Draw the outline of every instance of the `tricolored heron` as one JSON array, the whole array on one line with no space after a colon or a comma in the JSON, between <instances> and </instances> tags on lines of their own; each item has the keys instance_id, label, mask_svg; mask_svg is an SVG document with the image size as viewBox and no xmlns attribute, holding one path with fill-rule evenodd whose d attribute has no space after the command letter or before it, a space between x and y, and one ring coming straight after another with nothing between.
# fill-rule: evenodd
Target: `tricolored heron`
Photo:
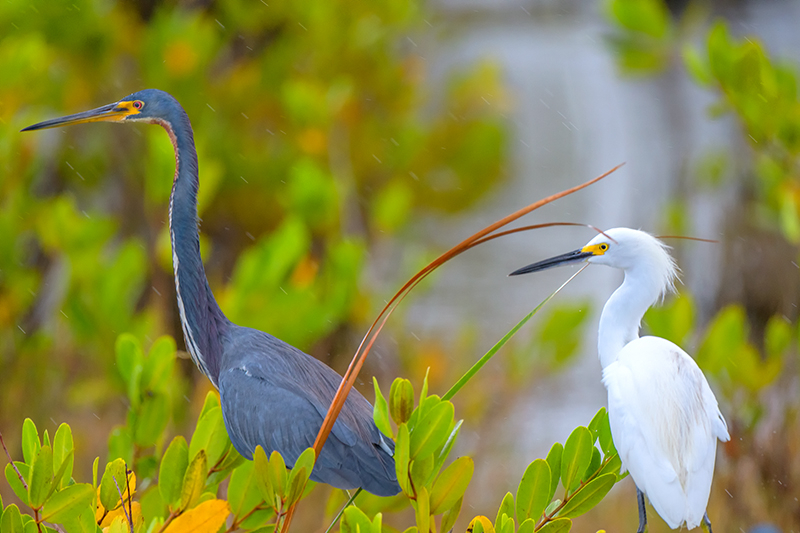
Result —
<instances>
[{"instance_id":1,"label":"tricolored heron","mask_svg":"<svg viewBox=\"0 0 800 533\"><path fill-rule=\"evenodd\" d=\"M198 163L189 116L174 97L161 90L149 89L134 93L117 102L92 110L35 124L21 131L35 130L97 121L142 122L161 125L168 133L175 149L176 167L170 200L169 217L177 302L187 350L198 367L219 390L224 422L233 445L240 454L251 460L256 446L261 445L268 454L277 449L291 467L305 448L311 447L342 377L323 363L267 333L233 324L219 308L208 284L200 254L197 211ZM344 489L361 488L376 495L388 496L399 493L393 457L394 443L383 436L374 423L372 406L358 391L352 390L315 464L311 479Z\"/></svg>"},{"instance_id":2,"label":"tricolored heron","mask_svg":"<svg viewBox=\"0 0 800 533\"><path fill-rule=\"evenodd\" d=\"M599 323L598 348L604 383L608 392L608 413L613 440L623 464L636 484L640 521L638 533L643 533L646 525L645 495L662 518L674 529L686 524L688 528L698 527L702 519L710 533L711 525L706 512L713 474L717 440L729 441L727 426L707 381L694 360L677 345L662 338L651 336L639 337L640 322L647 309L673 288L678 269L663 243L645 232L624 228L617 228L598 235L582 248L517 270L512 275L541 271L561 265L586 261L624 270L624 281L608 300L603 309Z\"/></svg>"}]
</instances>

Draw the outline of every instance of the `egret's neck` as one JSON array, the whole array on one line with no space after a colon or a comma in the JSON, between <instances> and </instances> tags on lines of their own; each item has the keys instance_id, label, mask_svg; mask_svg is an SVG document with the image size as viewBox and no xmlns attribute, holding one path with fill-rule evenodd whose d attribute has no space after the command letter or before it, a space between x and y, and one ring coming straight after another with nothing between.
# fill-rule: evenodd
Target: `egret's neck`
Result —
<instances>
[{"instance_id":1,"label":"egret's neck","mask_svg":"<svg viewBox=\"0 0 800 533\"><path fill-rule=\"evenodd\" d=\"M649 307L656 302L660 295L662 288L660 284L649 275L646 268L640 267L626 270L624 281L606 302L601 315L598 334L598 351L601 364L603 368L616 360L620 351L625 345L639 337L639 330L641 319Z\"/></svg>"},{"instance_id":2,"label":"egret's neck","mask_svg":"<svg viewBox=\"0 0 800 533\"><path fill-rule=\"evenodd\" d=\"M170 200L169 218L177 301L187 349L198 368L217 386L221 353L220 335L230 323L219 308L209 287L200 254L197 207L198 175L198 165L192 130L187 115L183 113L174 120L160 122L169 134L175 148L176 160L176 172Z\"/></svg>"}]
</instances>

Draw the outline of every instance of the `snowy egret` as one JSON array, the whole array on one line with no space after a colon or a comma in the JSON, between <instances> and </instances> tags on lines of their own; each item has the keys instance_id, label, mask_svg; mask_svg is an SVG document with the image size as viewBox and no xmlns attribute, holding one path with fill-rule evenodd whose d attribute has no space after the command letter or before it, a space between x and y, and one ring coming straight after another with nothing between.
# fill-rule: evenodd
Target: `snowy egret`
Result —
<instances>
[{"instance_id":1,"label":"snowy egret","mask_svg":"<svg viewBox=\"0 0 800 533\"><path fill-rule=\"evenodd\" d=\"M535 272L562 265L586 261L624 270L624 281L608 300L601 314L598 335L598 351L608 395L608 412L613 440L623 464L636 484L640 520L638 533L642 533L646 527L645 494L658 513L671 528L696 527L702 522L712 531L706 511L714 468L717 440L729 441L727 426L707 381L694 360L677 345L662 338L650 336L639 337L640 322L647 309L673 288L678 269L663 243L645 232L626 228L616 228L600 234L581 249L533 264L515 271L511 275Z\"/></svg>"}]
</instances>

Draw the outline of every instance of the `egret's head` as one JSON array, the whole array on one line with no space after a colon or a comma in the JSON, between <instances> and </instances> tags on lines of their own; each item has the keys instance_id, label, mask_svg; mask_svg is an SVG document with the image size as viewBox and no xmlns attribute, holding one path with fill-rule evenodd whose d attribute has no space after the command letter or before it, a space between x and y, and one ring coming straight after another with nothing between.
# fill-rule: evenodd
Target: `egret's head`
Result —
<instances>
[{"instance_id":1,"label":"egret's head","mask_svg":"<svg viewBox=\"0 0 800 533\"><path fill-rule=\"evenodd\" d=\"M668 252L668 247L660 241L646 232L625 228L615 228L599 234L580 249L526 266L509 275L517 275L540 271L567 264L582 262L601 264L624 270L626 274L634 272L654 278L662 288L661 293L673 290L678 268Z\"/></svg>"},{"instance_id":2,"label":"egret's head","mask_svg":"<svg viewBox=\"0 0 800 533\"><path fill-rule=\"evenodd\" d=\"M121 122L130 122L139 121L155 123L171 122L177 117L173 115L179 111L180 107L175 99L166 92L155 89L146 89L132 94L116 102L88 111L41 122L23 129L25 131L51 128L75 124L104 121Z\"/></svg>"}]
</instances>

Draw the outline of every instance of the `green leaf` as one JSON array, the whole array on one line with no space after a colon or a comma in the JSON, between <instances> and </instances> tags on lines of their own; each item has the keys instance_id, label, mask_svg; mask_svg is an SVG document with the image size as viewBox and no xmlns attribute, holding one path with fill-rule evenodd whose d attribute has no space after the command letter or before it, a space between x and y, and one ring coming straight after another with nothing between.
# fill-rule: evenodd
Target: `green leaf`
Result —
<instances>
[{"instance_id":1,"label":"green leaf","mask_svg":"<svg viewBox=\"0 0 800 533\"><path fill-rule=\"evenodd\" d=\"M189 456L192 460L201 449L205 450L207 458L208 464L213 465L218 461L230 443L226 428L225 427L221 409L218 404L205 409L200 416L189 446Z\"/></svg>"},{"instance_id":2,"label":"green leaf","mask_svg":"<svg viewBox=\"0 0 800 533\"><path fill-rule=\"evenodd\" d=\"M566 533L571 530L572 521L568 518L558 518L547 523L536 532L539 533Z\"/></svg>"},{"instance_id":3,"label":"green leaf","mask_svg":"<svg viewBox=\"0 0 800 533\"><path fill-rule=\"evenodd\" d=\"M6 465L5 472L5 476L14 493L21 501L26 502L28 498L28 491L23 484L13 467L10 463ZM15 461L14 463L23 479L30 479L30 468L26 463Z\"/></svg>"},{"instance_id":4,"label":"green leaf","mask_svg":"<svg viewBox=\"0 0 800 533\"><path fill-rule=\"evenodd\" d=\"M158 477L158 488L163 500L167 505L171 505L176 502L181 495L184 477L189 463L189 455L188 446L183 436L176 436L172 441L164 454L160 465Z\"/></svg>"},{"instance_id":5,"label":"green leaf","mask_svg":"<svg viewBox=\"0 0 800 533\"><path fill-rule=\"evenodd\" d=\"M516 501L516 518L522 522L530 518L537 522L554 494L550 490L555 488L551 483L551 473L547 460L536 459L528 466L523 475L518 487Z\"/></svg>"},{"instance_id":6,"label":"green leaf","mask_svg":"<svg viewBox=\"0 0 800 533\"><path fill-rule=\"evenodd\" d=\"M415 486L425 485L427 486L433 472L434 464L434 459L432 455L427 455L420 458L412 460L409 467L410 469L410 474L412 482Z\"/></svg>"},{"instance_id":7,"label":"green leaf","mask_svg":"<svg viewBox=\"0 0 800 533\"><path fill-rule=\"evenodd\" d=\"M585 481L594 475L600 467L602 462L601 454L600 450L596 447L592 445L592 450L591 459L588 465L584 474L582 475L581 480Z\"/></svg>"},{"instance_id":8,"label":"green leaf","mask_svg":"<svg viewBox=\"0 0 800 533\"><path fill-rule=\"evenodd\" d=\"M459 420L453 425L453 429L451 430L447 440L436 456L433 468L433 476L438 475L438 473L441 469L449 455L460 432L460 427L462 426L463 420Z\"/></svg>"},{"instance_id":9,"label":"green leaf","mask_svg":"<svg viewBox=\"0 0 800 533\"><path fill-rule=\"evenodd\" d=\"M109 435L108 444L108 461L112 461L116 459L122 459L127 462L133 462L134 452L134 444L130 426L137 424L137 418L136 413L129 411L128 421L130 425L118 425L114 427Z\"/></svg>"},{"instance_id":10,"label":"green leaf","mask_svg":"<svg viewBox=\"0 0 800 533\"><path fill-rule=\"evenodd\" d=\"M121 459L117 459L107 464L100 485L100 502L106 510L111 510L115 508L120 501L120 492L125 493L125 485L127 477L125 462Z\"/></svg>"},{"instance_id":11,"label":"green leaf","mask_svg":"<svg viewBox=\"0 0 800 533\"><path fill-rule=\"evenodd\" d=\"M612 0L611 5L611 11L619 24L629 30L642 33L653 38L660 39L666 36L670 23L669 13L664 2L660 0Z\"/></svg>"},{"instance_id":12,"label":"green leaf","mask_svg":"<svg viewBox=\"0 0 800 533\"><path fill-rule=\"evenodd\" d=\"M274 491L272 485L268 459L263 448L259 444L254 452L253 463L254 463L257 483L263 499L271 505L274 501Z\"/></svg>"},{"instance_id":13,"label":"green leaf","mask_svg":"<svg viewBox=\"0 0 800 533\"><path fill-rule=\"evenodd\" d=\"M414 409L414 392L412 384L409 380L397 377L393 382L390 390L389 409L393 420L399 425L408 421Z\"/></svg>"},{"instance_id":14,"label":"green leaf","mask_svg":"<svg viewBox=\"0 0 800 533\"><path fill-rule=\"evenodd\" d=\"M286 500L289 505L298 501L303 496L305 485L309 478L311 471L305 467L301 467L298 469L292 469L290 477L288 481L288 487Z\"/></svg>"},{"instance_id":15,"label":"green leaf","mask_svg":"<svg viewBox=\"0 0 800 533\"><path fill-rule=\"evenodd\" d=\"M409 483L409 443L410 439L407 425L403 423L398 426L398 432L396 441L394 454L396 473L399 484L404 493L408 496L413 496L413 492Z\"/></svg>"},{"instance_id":16,"label":"green leaf","mask_svg":"<svg viewBox=\"0 0 800 533\"><path fill-rule=\"evenodd\" d=\"M269 467L271 484L276 495L282 498L286 496L287 485L288 477L287 470L284 459L277 451L273 451L269 459Z\"/></svg>"},{"instance_id":17,"label":"green leaf","mask_svg":"<svg viewBox=\"0 0 800 533\"><path fill-rule=\"evenodd\" d=\"M434 483L430 495L430 510L433 515L439 514L448 510L452 509L455 504L462 499L474 472L474 461L469 457L464 456L457 459L450 464L441 474Z\"/></svg>"},{"instance_id":18,"label":"green leaf","mask_svg":"<svg viewBox=\"0 0 800 533\"><path fill-rule=\"evenodd\" d=\"M616 452L613 442L608 415L605 408L600 408L604 415L598 420L597 429L597 439L604 454L605 455L615 454Z\"/></svg>"},{"instance_id":19,"label":"green leaf","mask_svg":"<svg viewBox=\"0 0 800 533\"><path fill-rule=\"evenodd\" d=\"M462 506L463 498L461 498L454 503L451 508L446 510L442 515L441 524L440 530L444 532L448 532L452 530L459 515Z\"/></svg>"},{"instance_id":20,"label":"green leaf","mask_svg":"<svg viewBox=\"0 0 800 533\"><path fill-rule=\"evenodd\" d=\"M0 518L0 530L4 533L24 533L22 518L20 511L16 504L12 504L5 509L2 514L2 518Z\"/></svg>"},{"instance_id":21,"label":"green leaf","mask_svg":"<svg viewBox=\"0 0 800 533\"><path fill-rule=\"evenodd\" d=\"M551 473L549 495L548 499L551 499L555 494L561 474L561 465L563 453L563 444L556 442L551 448L546 458Z\"/></svg>"},{"instance_id":22,"label":"green leaf","mask_svg":"<svg viewBox=\"0 0 800 533\"><path fill-rule=\"evenodd\" d=\"M341 533L369 533L374 530L372 528L372 523L364 512L356 506L351 505L344 510L341 521Z\"/></svg>"},{"instance_id":23,"label":"green leaf","mask_svg":"<svg viewBox=\"0 0 800 533\"><path fill-rule=\"evenodd\" d=\"M508 491L503 498L499 507L494 524L497 531L502 531L503 517L508 517L513 518L514 516L515 504L513 495Z\"/></svg>"},{"instance_id":24,"label":"green leaf","mask_svg":"<svg viewBox=\"0 0 800 533\"><path fill-rule=\"evenodd\" d=\"M51 446L42 446L34 458L31 468L28 496L27 502L32 509L39 509L43 504L47 496L53 483L54 472L53 467L53 456Z\"/></svg>"},{"instance_id":25,"label":"green leaf","mask_svg":"<svg viewBox=\"0 0 800 533\"><path fill-rule=\"evenodd\" d=\"M261 500L261 493L258 487L257 477L255 473L255 463L248 461L239 466L232 472L228 486L228 492L227 497L231 512L237 517L241 517L246 513L250 511L258 505Z\"/></svg>"},{"instance_id":26,"label":"green leaf","mask_svg":"<svg viewBox=\"0 0 800 533\"><path fill-rule=\"evenodd\" d=\"M45 504L42 513L43 520L53 523L60 523L72 520L78 517L79 514L92 505L93 499L95 495L95 490L92 485L83 483L70 485L55 493ZM93 513L91 518L95 519Z\"/></svg>"},{"instance_id":27,"label":"green leaf","mask_svg":"<svg viewBox=\"0 0 800 533\"><path fill-rule=\"evenodd\" d=\"M55 479L56 489L65 486L70 480L72 476L74 457L74 444L70 426L63 422L58 428L54 436L53 457L53 462L54 468L63 473Z\"/></svg>"},{"instance_id":28,"label":"green leaf","mask_svg":"<svg viewBox=\"0 0 800 533\"><path fill-rule=\"evenodd\" d=\"M558 514L559 517L570 518L574 518L587 512L600 502L610 490L617 481L616 475L609 473L596 478L577 491L561 509Z\"/></svg>"},{"instance_id":29,"label":"green leaf","mask_svg":"<svg viewBox=\"0 0 800 533\"><path fill-rule=\"evenodd\" d=\"M431 454L447 440L454 417L454 409L453 404L448 401L443 401L431 409L419 422L410 434L410 445L409 450L411 458L419 458Z\"/></svg>"},{"instance_id":30,"label":"green leaf","mask_svg":"<svg viewBox=\"0 0 800 533\"><path fill-rule=\"evenodd\" d=\"M515 533L516 530L514 518L505 514L503 514L499 521L499 524L495 527L496 533ZM508 495L510 496L510 492Z\"/></svg>"},{"instance_id":31,"label":"green leaf","mask_svg":"<svg viewBox=\"0 0 800 533\"><path fill-rule=\"evenodd\" d=\"M517 533L534 533L536 522L532 519L528 518L521 523Z\"/></svg>"},{"instance_id":32,"label":"green leaf","mask_svg":"<svg viewBox=\"0 0 800 533\"><path fill-rule=\"evenodd\" d=\"M600 476L609 473L613 473L619 477L619 473L622 465L621 460L615 452L613 455L606 457L605 463L598 472L598 476Z\"/></svg>"},{"instance_id":33,"label":"green leaf","mask_svg":"<svg viewBox=\"0 0 800 533\"><path fill-rule=\"evenodd\" d=\"M129 333L123 333L117 338L116 347L116 360L119 371L127 387L128 396L134 409L138 407L140 400L140 377L142 372L143 354L141 344L135 336Z\"/></svg>"},{"instance_id":34,"label":"green leaf","mask_svg":"<svg viewBox=\"0 0 800 533\"><path fill-rule=\"evenodd\" d=\"M289 489L287 495L287 504L293 504L301 498L305 486L309 479L314 466L315 458L315 453L313 448L307 448L297 459L290 473L287 481Z\"/></svg>"},{"instance_id":35,"label":"green leaf","mask_svg":"<svg viewBox=\"0 0 800 533\"><path fill-rule=\"evenodd\" d=\"M417 528L420 533L428 533L430 529L430 505L429 494L425 486L417 488L417 498L414 504Z\"/></svg>"},{"instance_id":36,"label":"green leaf","mask_svg":"<svg viewBox=\"0 0 800 533\"><path fill-rule=\"evenodd\" d=\"M781 317L776 315L769 318L764 336L764 347L767 358L778 358L788 349L791 343L793 334L791 326Z\"/></svg>"},{"instance_id":37,"label":"green leaf","mask_svg":"<svg viewBox=\"0 0 800 533\"><path fill-rule=\"evenodd\" d=\"M26 418L23 423L22 434L22 447L24 462L29 465L32 463L41 446L37 428L34 422L30 418Z\"/></svg>"},{"instance_id":38,"label":"green leaf","mask_svg":"<svg viewBox=\"0 0 800 533\"><path fill-rule=\"evenodd\" d=\"M145 357L141 377L141 386L142 390L165 393L168 389L173 370L175 359L176 348L174 339L170 336L165 335L158 338L152 346L146 359Z\"/></svg>"},{"instance_id":39,"label":"green leaf","mask_svg":"<svg viewBox=\"0 0 800 533\"><path fill-rule=\"evenodd\" d=\"M139 408L133 430L134 441L139 447L146 448L154 445L161 436L169 421L169 403L166 394L160 393L153 393L144 397Z\"/></svg>"},{"instance_id":40,"label":"green leaf","mask_svg":"<svg viewBox=\"0 0 800 533\"><path fill-rule=\"evenodd\" d=\"M205 451L201 449L194 457L191 461L185 473L181 490L180 505L180 510L185 511L193 506L197 501L202 493L207 475L208 470L207 459Z\"/></svg>"},{"instance_id":41,"label":"green leaf","mask_svg":"<svg viewBox=\"0 0 800 533\"><path fill-rule=\"evenodd\" d=\"M82 511L80 509L77 515L73 518L61 520L60 523L63 523L65 530L69 533L97 533L99 530L98 526L95 520L95 514L96 512L90 501L90 504L84 507Z\"/></svg>"},{"instance_id":42,"label":"green leaf","mask_svg":"<svg viewBox=\"0 0 800 533\"><path fill-rule=\"evenodd\" d=\"M388 404L381 391L376 378L373 375L373 381L375 392L375 401L373 409L373 417L376 425L383 434L393 439L394 437L391 425L389 421L389 415Z\"/></svg>"},{"instance_id":43,"label":"green leaf","mask_svg":"<svg viewBox=\"0 0 800 533\"><path fill-rule=\"evenodd\" d=\"M579 485L583 474L588 466L591 459L592 439L591 433L586 427L580 426L574 430L565 443L562 457L561 468L562 485L563 485L567 494L576 489Z\"/></svg>"}]
</instances>

